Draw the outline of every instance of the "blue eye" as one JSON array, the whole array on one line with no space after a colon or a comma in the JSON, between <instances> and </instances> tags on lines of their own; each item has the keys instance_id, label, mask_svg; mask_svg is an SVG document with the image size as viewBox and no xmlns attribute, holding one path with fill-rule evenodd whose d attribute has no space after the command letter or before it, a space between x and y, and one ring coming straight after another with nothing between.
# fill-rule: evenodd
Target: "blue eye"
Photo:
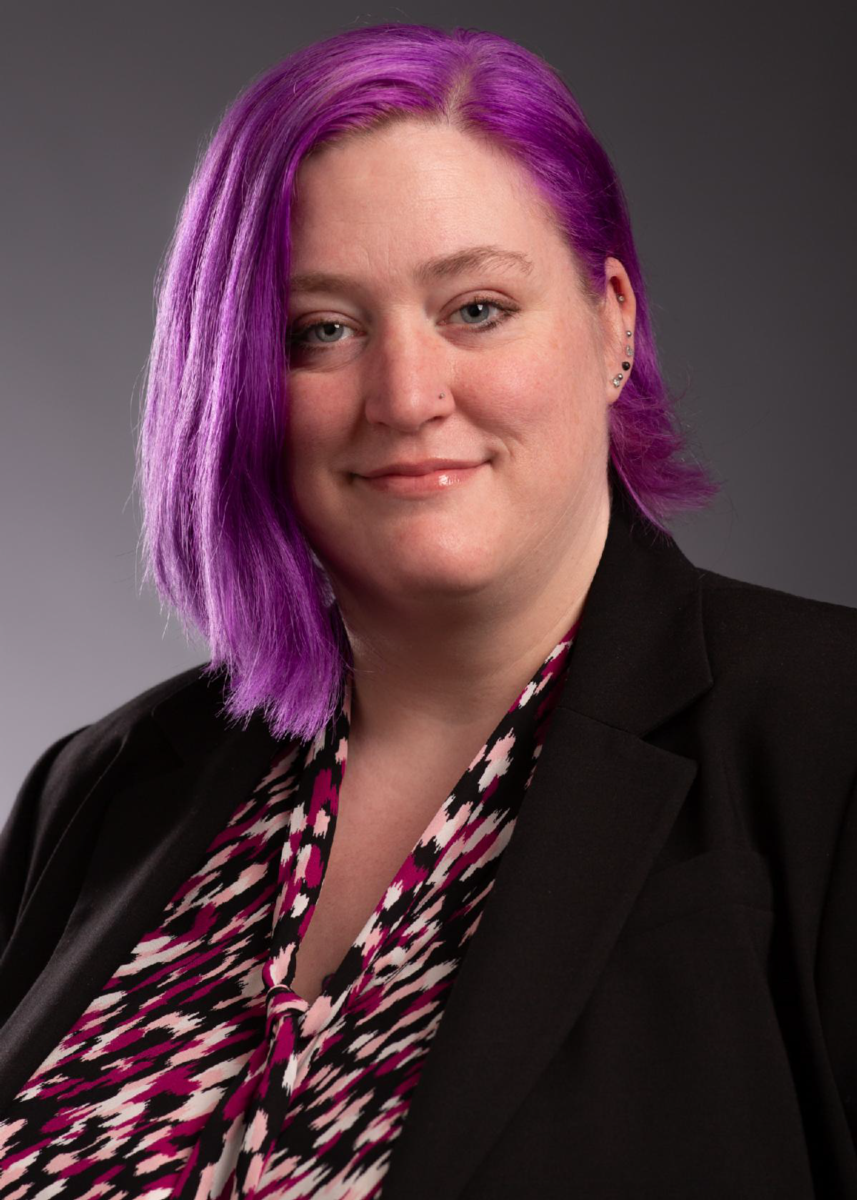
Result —
<instances>
[{"instance_id":1,"label":"blue eye","mask_svg":"<svg viewBox=\"0 0 857 1200\"><path fill-rule=\"evenodd\" d=\"M315 330L334 330L348 328L344 325L336 322L318 322L295 331L290 340L295 343L302 344L301 339L308 333ZM324 344L332 344L330 343L321 343Z\"/></svg>"},{"instance_id":2,"label":"blue eye","mask_svg":"<svg viewBox=\"0 0 857 1200\"><path fill-rule=\"evenodd\" d=\"M510 310L493 301L485 299L475 299L460 307L456 312L463 312L467 309L493 307L499 309L507 314ZM494 318L493 320L479 323L479 328L491 328L500 323L503 318Z\"/></svg>"},{"instance_id":3,"label":"blue eye","mask_svg":"<svg viewBox=\"0 0 857 1200\"><path fill-rule=\"evenodd\" d=\"M332 321L319 321L297 328L287 335L288 345L310 352L323 351L325 347L337 345L346 339L338 338L334 341L308 342L304 340L308 334L316 330L335 331L352 328L343 323ZM488 321L483 321L473 324L465 322L466 327L479 333L493 329L518 312L517 306L507 305L486 297L476 297L454 311L458 313L477 307L498 309L499 315Z\"/></svg>"}]
</instances>

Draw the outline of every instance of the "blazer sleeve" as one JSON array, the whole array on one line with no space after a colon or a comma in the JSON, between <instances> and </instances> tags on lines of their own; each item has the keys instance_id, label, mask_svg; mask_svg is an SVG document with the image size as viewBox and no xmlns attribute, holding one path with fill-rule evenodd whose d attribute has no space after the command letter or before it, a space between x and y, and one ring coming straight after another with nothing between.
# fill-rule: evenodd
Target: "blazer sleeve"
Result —
<instances>
[{"instance_id":1,"label":"blazer sleeve","mask_svg":"<svg viewBox=\"0 0 857 1200\"><path fill-rule=\"evenodd\" d=\"M80 773L75 767L80 734L90 727L86 725L58 739L44 751L28 772L0 834L0 960L4 953L23 907L62 833L71 818L79 791L72 785Z\"/></svg>"},{"instance_id":2,"label":"blazer sleeve","mask_svg":"<svg viewBox=\"0 0 857 1200\"><path fill-rule=\"evenodd\" d=\"M857 1015L857 778L855 778L835 846L827 893L822 912L815 968L815 983L821 1021L830 1061L854 1143L857 1149Z\"/></svg>"}]
</instances>

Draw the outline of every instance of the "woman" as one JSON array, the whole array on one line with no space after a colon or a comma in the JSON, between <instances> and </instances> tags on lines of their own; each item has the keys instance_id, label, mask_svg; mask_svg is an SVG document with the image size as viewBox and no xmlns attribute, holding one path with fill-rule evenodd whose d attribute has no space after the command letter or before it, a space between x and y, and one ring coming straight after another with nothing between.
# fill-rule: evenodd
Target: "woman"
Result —
<instances>
[{"instance_id":1,"label":"woman","mask_svg":"<svg viewBox=\"0 0 857 1200\"><path fill-rule=\"evenodd\" d=\"M620 184L562 80L536 55L492 33L387 25L352 30L302 50L258 79L227 113L194 176L162 279L139 451L147 563L161 594L211 642L211 664L170 679L48 748L26 778L3 836L0 986L0 1196L448 1198L857 1196L857 1038L853 1031L857 829L854 813L855 612L696 569L667 533L668 516L703 505L717 490L703 467L679 458L684 444L659 375L645 295Z\"/></svg>"}]
</instances>

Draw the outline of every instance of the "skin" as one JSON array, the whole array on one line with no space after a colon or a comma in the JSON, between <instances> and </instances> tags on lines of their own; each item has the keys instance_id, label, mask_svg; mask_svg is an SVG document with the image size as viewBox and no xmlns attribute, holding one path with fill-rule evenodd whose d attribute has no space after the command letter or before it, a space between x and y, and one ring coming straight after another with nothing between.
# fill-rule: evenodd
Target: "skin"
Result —
<instances>
[{"instance_id":1,"label":"skin","mask_svg":"<svg viewBox=\"0 0 857 1200\"><path fill-rule=\"evenodd\" d=\"M353 276L358 286L289 296L289 324L305 331L290 364L286 463L296 511L316 554L327 570L350 637L355 663L349 773L359 744L364 779L372 763L385 764L385 777L423 774L455 781L548 653L579 616L604 546L609 519L607 413L622 391L611 384L625 356L626 329L634 330L635 297L620 261L605 260L606 297L596 308L585 298L573 258L541 206L525 172L501 150L447 124L407 120L323 148L303 163L297 178L290 273L321 271ZM416 501L376 492L355 475L393 462L435 456L490 461L465 484ZM414 268L431 257L488 243L528 254L534 265L530 273L487 265L426 284L414 281ZM516 306L518 312L489 331L477 331L501 312L472 306L476 297ZM319 326L307 333L310 322L338 322L342 329Z\"/></svg>"}]
</instances>

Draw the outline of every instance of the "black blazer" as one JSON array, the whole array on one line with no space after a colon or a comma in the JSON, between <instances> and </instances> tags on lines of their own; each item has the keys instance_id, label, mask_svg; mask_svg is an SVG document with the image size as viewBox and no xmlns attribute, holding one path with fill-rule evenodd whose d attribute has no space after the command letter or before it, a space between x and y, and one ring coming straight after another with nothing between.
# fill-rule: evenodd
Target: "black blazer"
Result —
<instances>
[{"instance_id":1,"label":"black blazer","mask_svg":"<svg viewBox=\"0 0 857 1200\"><path fill-rule=\"evenodd\" d=\"M618 1198L721 1200L857 1198L857 736L857 610L746 583L694 567L670 538L655 539L616 493L606 545L589 593L569 672L540 760L481 921L462 964L390 1162L382 1200L614 1200ZM212 837L266 770L276 745L259 717L243 732L216 716L221 693L194 668L160 684L47 749L24 781L0 846L0 1119L4 1109L199 863Z\"/></svg>"}]
</instances>

